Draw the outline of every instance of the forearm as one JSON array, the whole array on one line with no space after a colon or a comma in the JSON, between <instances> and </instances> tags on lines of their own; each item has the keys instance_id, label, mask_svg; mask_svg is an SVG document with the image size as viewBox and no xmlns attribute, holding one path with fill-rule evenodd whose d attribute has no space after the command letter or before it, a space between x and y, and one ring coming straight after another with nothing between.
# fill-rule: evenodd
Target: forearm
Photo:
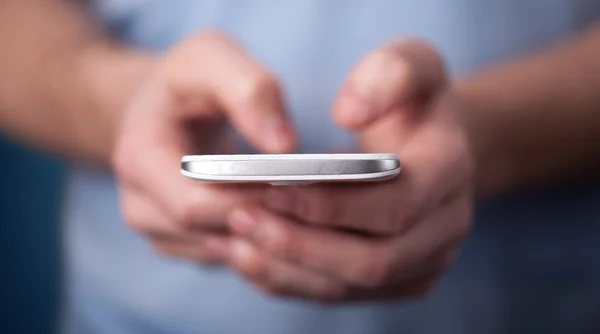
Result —
<instances>
[{"instance_id":1,"label":"forearm","mask_svg":"<svg viewBox=\"0 0 600 334\"><path fill-rule=\"evenodd\" d=\"M3 47L0 58L0 129L9 135L36 147L75 159L81 159L97 163L105 163L109 156L120 113L127 101L139 84L151 61L148 57L114 45L98 31L75 1L37 1L5 0L0 3L0 43Z\"/></svg>"},{"instance_id":2,"label":"forearm","mask_svg":"<svg viewBox=\"0 0 600 334\"><path fill-rule=\"evenodd\" d=\"M567 181L600 175L600 28L581 34L568 43L543 54L537 55L524 60L503 65L462 81L456 87L463 109L477 164L477 191L480 196L488 196L541 183Z\"/></svg>"}]
</instances>

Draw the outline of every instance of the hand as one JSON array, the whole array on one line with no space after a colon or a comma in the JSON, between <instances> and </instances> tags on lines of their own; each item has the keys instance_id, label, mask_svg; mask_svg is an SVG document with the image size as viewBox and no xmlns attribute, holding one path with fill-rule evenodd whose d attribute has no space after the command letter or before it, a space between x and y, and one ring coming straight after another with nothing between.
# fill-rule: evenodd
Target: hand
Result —
<instances>
[{"instance_id":1,"label":"hand","mask_svg":"<svg viewBox=\"0 0 600 334\"><path fill-rule=\"evenodd\" d=\"M381 183L312 185L304 187L277 187L269 190L259 205L247 205L234 211L228 220L237 237L232 246L231 264L258 287L273 294L323 301L358 300L422 297L433 289L444 271L453 261L463 240L470 230L472 205L471 184L472 165L470 151L460 119L458 107L453 101L441 58L430 48L417 41L392 44L367 56L352 73L338 98L333 111L337 123L358 133L365 151L399 153L403 170L395 180Z\"/></svg>"},{"instance_id":2,"label":"hand","mask_svg":"<svg viewBox=\"0 0 600 334\"><path fill-rule=\"evenodd\" d=\"M195 261L218 263L225 259L230 235L225 224L227 213L235 206L247 201L257 189L245 187L203 185L185 178L180 174L181 156L189 154L223 153L224 132L222 126L224 117L251 143L264 152L281 153L293 149L295 138L284 113L278 85L271 75L259 66L234 44L219 34L209 33L191 38L174 49L160 63L132 100L124 115L112 162L118 178L123 216L131 228L148 236L156 249L163 253Z\"/></svg>"}]
</instances>

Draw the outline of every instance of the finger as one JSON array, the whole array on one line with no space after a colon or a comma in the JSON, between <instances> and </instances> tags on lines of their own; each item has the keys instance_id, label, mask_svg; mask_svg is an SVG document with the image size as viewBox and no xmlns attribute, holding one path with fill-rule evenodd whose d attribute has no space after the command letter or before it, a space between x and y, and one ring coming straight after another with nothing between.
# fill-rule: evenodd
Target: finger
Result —
<instances>
[{"instance_id":1,"label":"finger","mask_svg":"<svg viewBox=\"0 0 600 334\"><path fill-rule=\"evenodd\" d=\"M450 195L454 195L468 179L467 161L462 161L454 155L439 149L434 142L431 156L421 151L415 146L406 151L407 158L400 176L393 181L376 183L334 184L317 184L304 187L275 187L265 189L260 202L266 207L278 213L296 218L301 222L323 227L348 229L371 234L398 234L409 230L420 217L437 206ZM422 139L422 143L429 145L432 139Z\"/></svg>"},{"instance_id":2,"label":"finger","mask_svg":"<svg viewBox=\"0 0 600 334\"><path fill-rule=\"evenodd\" d=\"M151 238L152 244L156 250L165 255L173 257L186 259L191 261L200 262L206 264L212 264L223 263L229 258L230 246L230 237L226 235L210 234L198 234L193 236L172 236L158 235Z\"/></svg>"},{"instance_id":3,"label":"finger","mask_svg":"<svg viewBox=\"0 0 600 334\"><path fill-rule=\"evenodd\" d=\"M407 230L414 221L414 216L419 208L413 191L416 187L411 184L415 180L411 178L403 178L393 182L371 183L362 183L316 184L304 187L274 187L266 189L261 204L267 208L282 215L292 217L302 222L321 227L347 229L365 233L378 234L397 233Z\"/></svg>"},{"instance_id":4,"label":"finger","mask_svg":"<svg viewBox=\"0 0 600 334\"><path fill-rule=\"evenodd\" d=\"M156 210L162 210L171 219L171 223L185 229L202 228L216 228L224 226L225 216L231 208L252 198L254 187L206 185L183 177L180 172L180 165L181 157L194 151L193 146L189 141L187 129L179 123L165 124L165 120L148 117L139 119L139 130L144 132L122 142L113 159L113 164L122 184L148 196L156 206ZM204 128L196 128L197 133L204 133L211 137L214 130L206 124ZM155 106L148 106L144 102L133 106L135 112L147 107L152 111ZM170 102L164 101L167 97L163 96L162 107L168 106ZM157 95L149 94L155 98L160 98L160 93L156 91ZM211 138L203 138L203 142L207 143ZM135 141L144 141L136 144Z\"/></svg>"},{"instance_id":5,"label":"finger","mask_svg":"<svg viewBox=\"0 0 600 334\"><path fill-rule=\"evenodd\" d=\"M437 120L421 125L419 131L413 137L400 151L402 170L399 176L393 180L386 182L355 184L318 184L305 187L280 187L269 189L265 192L264 205L276 211L294 216L307 223L335 226L373 233L396 233L404 231L411 226L420 216L439 205L445 199L467 184L474 170L466 138L462 132L452 129L453 125L440 125L439 122L452 122L442 119ZM451 117L441 114L440 118Z\"/></svg>"},{"instance_id":6,"label":"finger","mask_svg":"<svg viewBox=\"0 0 600 334\"><path fill-rule=\"evenodd\" d=\"M408 233L394 238L372 238L317 228L299 224L285 217L273 214L257 207L249 207L233 213L229 221L230 226L234 232L252 240L260 247L275 257L310 268L347 282L364 287L374 287L383 285L391 281L417 273L428 264L437 264L439 259L445 260L446 251L464 238L470 226L470 208L467 195L442 206Z\"/></svg>"},{"instance_id":7,"label":"finger","mask_svg":"<svg viewBox=\"0 0 600 334\"><path fill-rule=\"evenodd\" d=\"M252 241L255 245L277 259L298 265L357 286L370 286L369 278L365 278L364 267L368 263L370 271L372 263L387 262L391 254L384 253L386 241L382 240L363 238L353 235L299 224L291 219L278 215L273 214L259 207L249 207L234 212L229 220L229 224L233 232L242 237Z\"/></svg>"},{"instance_id":8,"label":"finger","mask_svg":"<svg viewBox=\"0 0 600 334\"><path fill-rule=\"evenodd\" d=\"M431 268L425 264L431 264L434 268L447 267L455 260L460 246L471 230L472 216L472 203L470 193L464 191L445 203L416 225L410 232L395 239L390 247L392 253L396 254L393 267L396 268L393 275L397 277L403 275L414 276L410 273L420 272L424 268Z\"/></svg>"},{"instance_id":9,"label":"finger","mask_svg":"<svg viewBox=\"0 0 600 334\"><path fill-rule=\"evenodd\" d=\"M289 289L284 292L276 289L271 285L265 282L259 281L253 284L266 293L276 295L310 300L322 303L324 302L328 305L334 305L342 302L346 305L353 302L378 301L385 301L389 300L398 301L408 301L422 299L434 292L446 268L444 267L431 267L431 269L422 273L421 275L411 278L399 284L377 289L353 287L347 287L341 291L337 296L332 294L324 298L314 297L307 297L305 292Z\"/></svg>"},{"instance_id":10,"label":"finger","mask_svg":"<svg viewBox=\"0 0 600 334\"><path fill-rule=\"evenodd\" d=\"M181 176L180 171L180 161L182 156L196 151L195 139L205 146L216 142L217 137L214 125L205 122L191 132L185 119L174 117L181 106L179 95L188 88L198 94L192 96L198 96L211 103L219 100L212 96L203 96L209 92L218 92L224 97L236 95L225 89L228 84L212 77L213 75L221 76L215 68L220 68L225 72L224 77L236 76L240 73L229 73L234 69L256 73L250 61L244 56L230 43L218 37L205 36L193 42L203 46L202 50L215 48L213 52L198 51L191 46L183 47L173 56L164 72L174 76L167 80L177 87L169 88L163 81L155 80L147 83L132 102L123 122L124 134L135 132L134 136L128 136L119 141L113 159L113 164L121 179L138 187L144 191L173 218L175 223L187 228L217 226L225 221L224 216L228 208L245 200L240 191L230 191L230 187L218 187L202 186ZM206 73L198 73L200 66L209 68ZM231 67L218 63L225 60L232 63ZM200 52L198 58L192 57L195 53ZM192 80L184 85L186 78ZM173 91L177 92L179 96L173 96ZM146 117L149 113L156 117ZM186 57L194 58L195 63ZM185 51L192 48L194 52ZM237 78L229 80L241 81Z\"/></svg>"},{"instance_id":11,"label":"finger","mask_svg":"<svg viewBox=\"0 0 600 334\"><path fill-rule=\"evenodd\" d=\"M351 297L350 301L359 301L370 300L381 301L392 300L396 301L400 300L405 301L415 300L424 298L435 290L446 268L444 267L433 267L429 270L424 272L420 275L391 286L379 289L355 289L348 293Z\"/></svg>"},{"instance_id":12,"label":"finger","mask_svg":"<svg viewBox=\"0 0 600 334\"><path fill-rule=\"evenodd\" d=\"M186 120L184 126L186 126L184 133L189 134L196 148L192 152L187 153L195 153L200 152L203 154L234 154L239 152L240 148L232 129L227 124L225 120L221 119L216 119L212 120L208 119L195 119L191 120Z\"/></svg>"},{"instance_id":13,"label":"finger","mask_svg":"<svg viewBox=\"0 0 600 334\"><path fill-rule=\"evenodd\" d=\"M133 190L128 190L121 193L124 217L129 227L150 237L155 248L164 254L181 257L204 262L223 261L227 256L227 249L228 236L224 234L222 230L200 230L188 231L173 223L172 219L165 215L164 211L158 209L156 205L139 193Z\"/></svg>"},{"instance_id":14,"label":"finger","mask_svg":"<svg viewBox=\"0 0 600 334\"><path fill-rule=\"evenodd\" d=\"M345 285L328 277L295 266L273 257L244 240L234 240L232 247L232 254L230 260L233 267L249 280L255 283L268 293L279 295L298 296L308 299L333 299L338 298L345 292Z\"/></svg>"},{"instance_id":15,"label":"finger","mask_svg":"<svg viewBox=\"0 0 600 334\"><path fill-rule=\"evenodd\" d=\"M179 225L175 224L173 220L151 200L142 193L128 187L126 187L120 191L120 198L121 210L124 220L130 228L138 232L142 232L148 234L153 234L176 235L184 233L184 231Z\"/></svg>"},{"instance_id":16,"label":"finger","mask_svg":"<svg viewBox=\"0 0 600 334\"><path fill-rule=\"evenodd\" d=\"M175 91L178 96L184 99L201 99L205 103L212 103L220 107L226 114L236 129L253 144L262 150L272 153L280 153L291 151L295 145L294 133L285 113L279 85L274 77L239 47L221 34L210 33L199 35L190 39L173 52L167 61L164 71L168 86Z\"/></svg>"},{"instance_id":17,"label":"finger","mask_svg":"<svg viewBox=\"0 0 600 334\"><path fill-rule=\"evenodd\" d=\"M205 229L226 229L226 216L236 207L251 202L255 196L253 194L261 191L256 188L246 187L206 185L192 185L180 188L186 192L171 194L167 193L161 194L163 198L174 218L176 224L187 230Z\"/></svg>"},{"instance_id":18,"label":"finger","mask_svg":"<svg viewBox=\"0 0 600 334\"><path fill-rule=\"evenodd\" d=\"M429 101L446 83L446 78L444 62L437 52L425 43L413 40L394 43L370 54L353 70L342 89L333 109L333 117L341 126L355 130L360 130L391 111L397 112Z\"/></svg>"},{"instance_id":19,"label":"finger","mask_svg":"<svg viewBox=\"0 0 600 334\"><path fill-rule=\"evenodd\" d=\"M154 212L157 216L159 212L161 217L160 222L161 226L155 228L165 229L171 233L201 229L224 229L227 214L235 207L252 200L254 194L260 190L254 187L201 185L180 175L179 170L168 164L165 156L170 156L170 152L159 150L154 152L155 164L150 164L145 168L139 168L137 177L141 180L148 180L138 185L137 193L145 193L148 197L150 202L145 205L147 209L139 209L138 211ZM160 220L156 219L153 224L158 224Z\"/></svg>"}]
</instances>

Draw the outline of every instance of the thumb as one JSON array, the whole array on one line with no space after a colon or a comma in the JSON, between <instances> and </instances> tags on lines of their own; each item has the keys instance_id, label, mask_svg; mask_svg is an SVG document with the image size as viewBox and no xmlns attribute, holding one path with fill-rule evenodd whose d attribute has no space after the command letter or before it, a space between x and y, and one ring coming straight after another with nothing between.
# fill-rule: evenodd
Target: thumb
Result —
<instances>
[{"instance_id":1,"label":"thumb","mask_svg":"<svg viewBox=\"0 0 600 334\"><path fill-rule=\"evenodd\" d=\"M432 100L445 86L447 81L445 67L442 57L431 47L423 42L414 40L408 40L393 43L366 56L352 71L342 89L333 107L333 117L340 126L355 131L361 131L386 115L397 112L415 112Z\"/></svg>"}]
</instances>

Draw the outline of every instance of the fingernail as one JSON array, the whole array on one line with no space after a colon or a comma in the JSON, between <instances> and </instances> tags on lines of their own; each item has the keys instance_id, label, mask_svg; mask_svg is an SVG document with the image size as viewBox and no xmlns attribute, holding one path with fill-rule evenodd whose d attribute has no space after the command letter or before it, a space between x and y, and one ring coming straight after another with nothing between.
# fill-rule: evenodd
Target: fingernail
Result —
<instances>
[{"instance_id":1,"label":"fingernail","mask_svg":"<svg viewBox=\"0 0 600 334\"><path fill-rule=\"evenodd\" d=\"M246 237L252 237L255 233L257 227L257 223L255 219L247 210L239 209L232 213L230 220L230 224L234 232Z\"/></svg>"}]
</instances>

